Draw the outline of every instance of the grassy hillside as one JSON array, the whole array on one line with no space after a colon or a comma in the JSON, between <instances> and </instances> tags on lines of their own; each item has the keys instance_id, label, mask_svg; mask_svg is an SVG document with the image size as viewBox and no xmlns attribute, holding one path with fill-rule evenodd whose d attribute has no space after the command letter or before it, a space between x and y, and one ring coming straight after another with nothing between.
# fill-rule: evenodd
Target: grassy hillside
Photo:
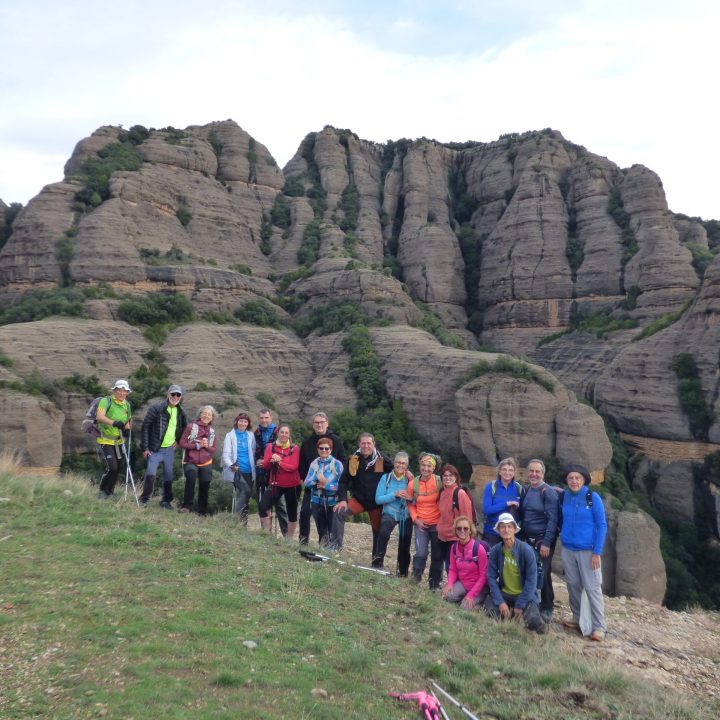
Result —
<instances>
[{"instance_id":1,"label":"grassy hillside","mask_svg":"<svg viewBox=\"0 0 720 720\"><path fill-rule=\"evenodd\" d=\"M558 652L558 638L533 636L514 624L501 625L448 606L423 588L340 565L310 564L299 557L295 546L257 532L240 530L227 514L205 519L155 509L141 510L129 503L100 503L82 478L51 479L20 476L8 461L0 467L0 713L3 718L228 718L416 718L413 707L390 700L387 692L426 689L431 678L455 694L482 718L715 718L713 709L637 680L593 657Z\"/></svg>"}]
</instances>

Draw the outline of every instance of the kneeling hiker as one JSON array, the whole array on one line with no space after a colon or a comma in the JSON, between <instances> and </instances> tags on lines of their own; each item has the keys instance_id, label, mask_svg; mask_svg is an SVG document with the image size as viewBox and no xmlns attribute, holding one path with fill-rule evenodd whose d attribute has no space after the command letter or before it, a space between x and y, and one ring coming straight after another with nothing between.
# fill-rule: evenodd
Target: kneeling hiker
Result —
<instances>
[{"instance_id":1,"label":"kneeling hiker","mask_svg":"<svg viewBox=\"0 0 720 720\"><path fill-rule=\"evenodd\" d=\"M491 617L518 618L522 615L528 628L540 634L547 633L547 627L541 617L537 602L537 564L534 550L526 543L515 537L520 528L510 513L501 513L494 528L503 541L490 548L487 579L490 593L484 604L486 613Z\"/></svg>"},{"instance_id":2,"label":"kneeling hiker","mask_svg":"<svg viewBox=\"0 0 720 720\"><path fill-rule=\"evenodd\" d=\"M458 541L451 545L447 585L443 591L443 598L450 602L460 602L463 608L470 610L483 603L487 594L487 557L486 544L476 539L477 528L468 516L459 515L454 522L454 531Z\"/></svg>"}]
</instances>

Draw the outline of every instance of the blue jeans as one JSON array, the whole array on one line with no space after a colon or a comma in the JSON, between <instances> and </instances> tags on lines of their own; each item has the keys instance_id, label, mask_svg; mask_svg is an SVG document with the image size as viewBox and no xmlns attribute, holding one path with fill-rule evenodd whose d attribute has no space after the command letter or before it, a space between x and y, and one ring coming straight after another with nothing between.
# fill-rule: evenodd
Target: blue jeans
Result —
<instances>
[{"instance_id":1,"label":"blue jeans","mask_svg":"<svg viewBox=\"0 0 720 720\"><path fill-rule=\"evenodd\" d=\"M413 578L419 581L425 569L428 555L428 545L430 552L429 586L431 590L439 589L442 576L442 551L435 524L424 528L415 527L415 553L412 571Z\"/></svg>"}]
</instances>

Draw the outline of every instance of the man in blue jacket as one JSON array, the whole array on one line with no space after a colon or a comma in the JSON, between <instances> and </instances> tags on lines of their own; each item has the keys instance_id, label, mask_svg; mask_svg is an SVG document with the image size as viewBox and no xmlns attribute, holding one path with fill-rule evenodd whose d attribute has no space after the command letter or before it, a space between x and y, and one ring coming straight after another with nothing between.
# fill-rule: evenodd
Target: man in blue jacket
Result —
<instances>
[{"instance_id":1,"label":"man in blue jacket","mask_svg":"<svg viewBox=\"0 0 720 720\"><path fill-rule=\"evenodd\" d=\"M487 579L490 592L484 603L485 613L491 617L506 619L523 617L527 628L541 634L547 633L547 626L541 618L537 602L537 567L535 553L528 544L515 537L520 528L510 513L502 513L499 517L494 529L502 539L501 543L495 545L491 548L488 562Z\"/></svg>"},{"instance_id":2,"label":"man in blue jacket","mask_svg":"<svg viewBox=\"0 0 720 720\"><path fill-rule=\"evenodd\" d=\"M579 629L579 622L582 590L586 592L590 606L592 621L592 632L589 639L600 642L604 639L606 630L602 589L601 556L607 533L607 525L604 507L601 497L589 489L591 478L589 471L581 465L572 465L565 468L563 472L568 489L563 495L562 506L562 525L560 535L562 543L562 558L570 605L573 618L563 623L569 628Z\"/></svg>"},{"instance_id":3,"label":"man in blue jacket","mask_svg":"<svg viewBox=\"0 0 720 720\"><path fill-rule=\"evenodd\" d=\"M538 579L541 584L540 614L548 624L552 618L554 603L554 593L551 576L551 566L559 528L558 523L558 514L559 492L544 482L545 466L542 460L532 458L527 465L528 486L520 502L519 517L522 528L522 539L536 551L536 558L541 565L542 579Z\"/></svg>"}]
</instances>

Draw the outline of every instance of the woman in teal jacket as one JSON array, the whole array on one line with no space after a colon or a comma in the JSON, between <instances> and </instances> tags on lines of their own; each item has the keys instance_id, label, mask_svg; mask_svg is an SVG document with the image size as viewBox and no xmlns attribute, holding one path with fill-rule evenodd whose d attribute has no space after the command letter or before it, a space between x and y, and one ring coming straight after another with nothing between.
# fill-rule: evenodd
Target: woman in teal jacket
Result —
<instances>
[{"instance_id":1,"label":"woman in teal jacket","mask_svg":"<svg viewBox=\"0 0 720 720\"><path fill-rule=\"evenodd\" d=\"M373 560L373 567L383 567L384 558L389 540L395 526L399 525L397 568L398 576L407 577L410 561L410 548L412 536L412 524L407 506L408 499L412 499L407 490L408 482L414 476L408 471L409 455L404 452L399 452L395 455L393 470L380 478L376 490L375 503L383 507L376 556Z\"/></svg>"}]
</instances>

